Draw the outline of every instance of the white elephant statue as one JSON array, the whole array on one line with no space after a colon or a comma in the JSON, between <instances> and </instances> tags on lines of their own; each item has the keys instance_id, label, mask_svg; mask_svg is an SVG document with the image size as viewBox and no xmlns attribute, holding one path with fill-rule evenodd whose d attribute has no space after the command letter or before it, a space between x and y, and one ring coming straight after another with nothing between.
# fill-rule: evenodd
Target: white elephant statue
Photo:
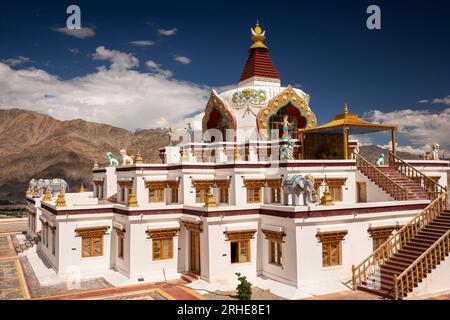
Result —
<instances>
[{"instance_id":1,"label":"white elephant statue","mask_svg":"<svg viewBox=\"0 0 450 320\"><path fill-rule=\"evenodd\" d=\"M316 203L318 200L314 187L314 178L310 175L305 176L299 175L292 175L294 176L284 178L282 182L282 187L284 198L283 205L288 205L288 195L291 194L293 201L292 201L294 206L300 205L299 200L301 194L303 197L303 205L307 205L310 203Z\"/></svg>"},{"instance_id":2,"label":"white elephant statue","mask_svg":"<svg viewBox=\"0 0 450 320\"><path fill-rule=\"evenodd\" d=\"M37 184L36 188L37 188L39 192L39 196L42 197L46 189L49 188L51 195L54 196L61 191L64 193L69 190L69 186L67 182L63 179L59 178L54 178L50 179L41 179L37 180Z\"/></svg>"}]
</instances>

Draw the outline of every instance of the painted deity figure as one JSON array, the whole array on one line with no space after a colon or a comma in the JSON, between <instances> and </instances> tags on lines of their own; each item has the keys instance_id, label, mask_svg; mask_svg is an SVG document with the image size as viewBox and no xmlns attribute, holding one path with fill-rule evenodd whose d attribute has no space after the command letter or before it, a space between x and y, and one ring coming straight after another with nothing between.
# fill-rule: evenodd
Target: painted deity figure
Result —
<instances>
[{"instance_id":1,"label":"painted deity figure","mask_svg":"<svg viewBox=\"0 0 450 320\"><path fill-rule=\"evenodd\" d=\"M193 129L190 123L187 123L187 128L185 128L188 134L189 140L191 142L193 142Z\"/></svg>"},{"instance_id":2,"label":"painted deity figure","mask_svg":"<svg viewBox=\"0 0 450 320\"><path fill-rule=\"evenodd\" d=\"M284 115L283 120L283 133L282 138L285 139L290 138L289 131L289 126L290 126L293 124L288 121L288 115Z\"/></svg>"},{"instance_id":3,"label":"painted deity figure","mask_svg":"<svg viewBox=\"0 0 450 320\"><path fill-rule=\"evenodd\" d=\"M168 138L168 146L170 146L172 141L172 137L174 134L174 128L170 127L172 128L169 128L166 134L167 134Z\"/></svg>"},{"instance_id":4,"label":"painted deity figure","mask_svg":"<svg viewBox=\"0 0 450 320\"><path fill-rule=\"evenodd\" d=\"M126 165L133 164L134 162L133 157L128 155L126 149L120 149L120 153L122 160L122 165Z\"/></svg>"},{"instance_id":5,"label":"painted deity figure","mask_svg":"<svg viewBox=\"0 0 450 320\"><path fill-rule=\"evenodd\" d=\"M107 152L106 154L107 158L109 161L110 162L110 166L118 166L119 164L119 160L118 158L114 158L112 154L112 152Z\"/></svg>"},{"instance_id":6,"label":"painted deity figure","mask_svg":"<svg viewBox=\"0 0 450 320\"><path fill-rule=\"evenodd\" d=\"M293 160L293 154L294 146L292 140L290 136L289 135L287 139L285 139L287 142L287 144L283 144L281 147L281 154L280 159L283 160Z\"/></svg>"},{"instance_id":7,"label":"painted deity figure","mask_svg":"<svg viewBox=\"0 0 450 320\"><path fill-rule=\"evenodd\" d=\"M376 164L377 166L381 166L385 165L384 153L381 152L378 158L376 158Z\"/></svg>"}]
</instances>

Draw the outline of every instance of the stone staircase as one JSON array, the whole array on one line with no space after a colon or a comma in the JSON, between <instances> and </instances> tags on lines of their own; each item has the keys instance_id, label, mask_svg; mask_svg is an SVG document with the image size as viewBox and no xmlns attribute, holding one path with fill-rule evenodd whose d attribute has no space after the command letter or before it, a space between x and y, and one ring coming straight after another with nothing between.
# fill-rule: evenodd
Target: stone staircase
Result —
<instances>
[{"instance_id":1,"label":"stone staircase","mask_svg":"<svg viewBox=\"0 0 450 320\"><path fill-rule=\"evenodd\" d=\"M406 176L400 172L393 166L379 166L378 169L395 182L402 187L406 189L407 193L407 200L430 200L428 193L421 187L417 184L412 181Z\"/></svg>"},{"instance_id":2,"label":"stone staircase","mask_svg":"<svg viewBox=\"0 0 450 320\"><path fill-rule=\"evenodd\" d=\"M35 248L38 242L38 238L37 237L33 238L27 238L23 240L19 241L15 235L12 239L13 245L16 252L19 255L25 254L29 250Z\"/></svg>"},{"instance_id":3,"label":"stone staircase","mask_svg":"<svg viewBox=\"0 0 450 320\"><path fill-rule=\"evenodd\" d=\"M199 279L199 276L191 272L186 272L181 275L181 279L189 283L193 282Z\"/></svg>"},{"instance_id":4,"label":"stone staircase","mask_svg":"<svg viewBox=\"0 0 450 320\"><path fill-rule=\"evenodd\" d=\"M356 287L360 290L375 294L387 299L394 299L394 275L400 275L430 248L443 236L450 230L450 210L444 210L442 214L440 215L432 222L423 228L404 246L381 265L378 271L363 281ZM413 290L423 280L419 279L412 287L408 289L405 295ZM441 262L438 258L435 263L429 262L432 263L431 269L435 269ZM448 254L448 243L447 245L447 250L444 254L447 258ZM425 272L423 278L426 278L427 274ZM398 299L404 298L399 295Z\"/></svg>"}]
</instances>

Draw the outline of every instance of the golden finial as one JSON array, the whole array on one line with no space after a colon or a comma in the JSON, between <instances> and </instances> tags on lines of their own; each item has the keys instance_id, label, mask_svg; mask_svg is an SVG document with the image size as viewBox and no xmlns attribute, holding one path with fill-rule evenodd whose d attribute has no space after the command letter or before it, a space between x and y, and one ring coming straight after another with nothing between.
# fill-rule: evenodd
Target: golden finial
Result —
<instances>
[{"instance_id":1,"label":"golden finial","mask_svg":"<svg viewBox=\"0 0 450 320\"><path fill-rule=\"evenodd\" d=\"M320 205L327 206L334 205L332 198L330 194L328 185L325 181L325 189L323 195L320 200Z\"/></svg>"},{"instance_id":2,"label":"golden finial","mask_svg":"<svg viewBox=\"0 0 450 320\"><path fill-rule=\"evenodd\" d=\"M265 34L265 30L262 29L259 24L259 23L258 19L254 28L251 28L252 37L251 38L253 41L254 42L250 49L257 48L267 48L263 43L264 40L266 39Z\"/></svg>"},{"instance_id":3,"label":"golden finial","mask_svg":"<svg viewBox=\"0 0 450 320\"><path fill-rule=\"evenodd\" d=\"M95 158L94 167L92 168L97 169L99 167L98 164L97 160Z\"/></svg>"},{"instance_id":4,"label":"golden finial","mask_svg":"<svg viewBox=\"0 0 450 320\"><path fill-rule=\"evenodd\" d=\"M143 164L144 162L144 161L140 153L140 152L139 150L135 156L135 160L134 163L137 164Z\"/></svg>"},{"instance_id":5,"label":"golden finial","mask_svg":"<svg viewBox=\"0 0 450 320\"><path fill-rule=\"evenodd\" d=\"M53 199L51 199L51 194L49 188L47 187L45 191L43 200L47 202L49 202Z\"/></svg>"},{"instance_id":6,"label":"golden finial","mask_svg":"<svg viewBox=\"0 0 450 320\"><path fill-rule=\"evenodd\" d=\"M58 194L58 198L56 202L56 207L65 207L66 205L64 194L63 194L61 190Z\"/></svg>"},{"instance_id":7,"label":"golden finial","mask_svg":"<svg viewBox=\"0 0 450 320\"><path fill-rule=\"evenodd\" d=\"M133 191L132 189L128 189L130 190L128 197L128 207L138 207L136 196Z\"/></svg>"},{"instance_id":8,"label":"golden finial","mask_svg":"<svg viewBox=\"0 0 450 320\"><path fill-rule=\"evenodd\" d=\"M84 186L82 182L80 188L79 192L81 193L85 192Z\"/></svg>"},{"instance_id":9,"label":"golden finial","mask_svg":"<svg viewBox=\"0 0 450 320\"><path fill-rule=\"evenodd\" d=\"M348 104L346 103L345 102L344 109L344 113L346 116L349 112L348 108Z\"/></svg>"}]
</instances>

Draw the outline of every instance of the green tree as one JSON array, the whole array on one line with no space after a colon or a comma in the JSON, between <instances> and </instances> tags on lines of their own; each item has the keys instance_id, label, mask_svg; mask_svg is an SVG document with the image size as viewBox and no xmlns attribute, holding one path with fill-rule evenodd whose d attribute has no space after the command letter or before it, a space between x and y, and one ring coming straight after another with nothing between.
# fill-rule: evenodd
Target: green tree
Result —
<instances>
[{"instance_id":1,"label":"green tree","mask_svg":"<svg viewBox=\"0 0 450 320\"><path fill-rule=\"evenodd\" d=\"M240 300L251 300L252 292L252 284L248 281L246 276L241 276L240 272L235 274L238 278L239 284L236 289L239 301Z\"/></svg>"}]
</instances>

